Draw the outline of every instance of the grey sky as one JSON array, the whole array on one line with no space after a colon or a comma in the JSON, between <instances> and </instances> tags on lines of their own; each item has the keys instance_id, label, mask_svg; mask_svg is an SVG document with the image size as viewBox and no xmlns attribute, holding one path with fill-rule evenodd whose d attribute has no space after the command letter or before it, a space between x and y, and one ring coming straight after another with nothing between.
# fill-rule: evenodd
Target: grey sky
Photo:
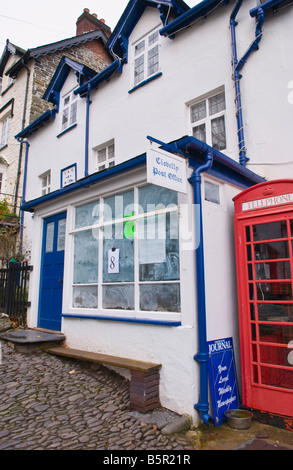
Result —
<instances>
[{"instance_id":1,"label":"grey sky","mask_svg":"<svg viewBox=\"0 0 293 470\"><path fill-rule=\"evenodd\" d=\"M113 30L116 24L128 3L128 0L54 0L44 3L37 0L28 0L26 3L21 0L15 0L8 2L1 2L0 13L0 54L2 54L7 39L18 46L24 49L32 48L51 43L70 37L74 36L76 32L76 20L82 13L84 8L88 8L91 13L96 13L99 19L105 19L106 24ZM186 2L191 8L199 2L199 0L187 0Z\"/></svg>"}]
</instances>

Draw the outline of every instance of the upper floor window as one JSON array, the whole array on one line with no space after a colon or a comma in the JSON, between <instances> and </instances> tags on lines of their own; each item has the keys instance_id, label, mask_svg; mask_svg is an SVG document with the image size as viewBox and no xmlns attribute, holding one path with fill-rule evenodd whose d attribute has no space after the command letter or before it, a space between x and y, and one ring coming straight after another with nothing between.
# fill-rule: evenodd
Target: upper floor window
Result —
<instances>
[{"instance_id":1,"label":"upper floor window","mask_svg":"<svg viewBox=\"0 0 293 470\"><path fill-rule=\"evenodd\" d=\"M147 79L155 74L159 71L159 32L155 31L141 40L135 44L134 49L134 85L136 85Z\"/></svg>"},{"instance_id":2,"label":"upper floor window","mask_svg":"<svg viewBox=\"0 0 293 470\"><path fill-rule=\"evenodd\" d=\"M63 98L63 104L62 125L62 131L66 130L68 128L77 122L77 104L78 96L71 92Z\"/></svg>"},{"instance_id":3,"label":"upper floor window","mask_svg":"<svg viewBox=\"0 0 293 470\"><path fill-rule=\"evenodd\" d=\"M9 129L10 125L10 121L11 117L9 116L8 116L2 120L0 144L0 148L4 147L4 146L8 145Z\"/></svg>"},{"instance_id":4,"label":"upper floor window","mask_svg":"<svg viewBox=\"0 0 293 470\"><path fill-rule=\"evenodd\" d=\"M41 188L41 195L43 196L49 193L50 193L51 185L51 171L48 171L40 176Z\"/></svg>"},{"instance_id":5,"label":"upper floor window","mask_svg":"<svg viewBox=\"0 0 293 470\"><path fill-rule=\"evenodd\" d=\"M109 168L115 165L115 146L113 141L109 143L99 147L95 149L96 151L96 155L97 161L96 165L99 172L107 168Z\"/></svg>"},{"instance_id":6,"label":"upper floor window","mask_svg":"<svg viewBox=\"0 0 293 470\"><path fill-rule=\"evenodd\" d=\"M193 136L202 141L207 143L218 150L222 150L226 148L226 138L225 115L226 106L225 101L225 92L214 94L203 99L200 99L190 107L190 120Z\"/></svg>"}]
</instances>

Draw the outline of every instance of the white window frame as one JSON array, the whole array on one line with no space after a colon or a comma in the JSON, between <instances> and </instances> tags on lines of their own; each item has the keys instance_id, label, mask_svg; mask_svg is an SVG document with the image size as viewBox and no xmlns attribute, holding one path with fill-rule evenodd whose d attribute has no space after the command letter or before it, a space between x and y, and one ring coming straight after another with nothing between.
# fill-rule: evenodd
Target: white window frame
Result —
<instances>
[{"instance_id":1,"label":"white window frame","mask_svg":"<svg viewBox=\"0 0 293 470\"><path fill-rule=\"evenodd\" d=\"M0 173L2 176L0 183L0 194L5 194L6 181L7 175L7 164L3 162L4 158L0 157L0 165Z\"/></svg>"},{"instance_id":2,"label":"white window frame","mask_svg":"<svg viewBox=\"0 0 293 470\"><path fill-rule=\"evenodd\" d=\"M61 132L63 132L70 128L77 123L78 100L78 96L73 93L73 90L62 97L62 115L61 128Z\"/></svg>"},{"instance_id":3,"label":"white window frame","mask_svg":"<svg viewBox=\"0 0 293 470\"><path fill-rule=\"evenodd\" d=\"M51 170L49 170L39 176L41 191L41 196L43 196L50 193L51 191Z\"/></svg>"},{"instance_id":4,"label":"white window frame","mask_svg":"<svg viewBox=\"0 0 293 470\"><path fill-rule=\"evenodd\" d=\"M1 120L1 129L0 144L0 148L2 148L8 145L9 133L10 128L11 114L7 115Z\"/></svg>"},{"instance_id":5,"label":"white window frame","mask_svg":"<svg viewBox=\"0 0 293 470\"><path fill-rule=\"evenodd\" d=\"M153 211L142 213L139 211L138 200L138 192L140 187L146 184L126 187L123 192L129 190L134 189L134 200L135 212L133 216L125 216L121 219L115 219L108 222L103 222L104 204L104 197L101 197L91 198L78 205L71 206L72 211L70 216L69 239L68 249L71 253L71 259L67 259L70 266L71 275L67 277L68 289L65 304L67 304L66 310L69 314L75 314L81 317L85 316L89 316L105 318L128 318L157 321L177 322L181 320L181 314L183 307L182 289L181 266L180 219L179 213L180 199L178 194L178 204L175 206L170 205L163 209L158 204ZM138 234L138 230L135 231L134 240L134 281L117 283L123 285L129 284L134 285L134 298L135 304L133 310L113 309L103 308L103 287L109 285L110 287L114 283L103 283L103 260L104 252L103 231L105 227L123 223L134 223L147 218L152 218L156 216L163 216L168 213L177 215L178 219L179 245L179 280L141 281L139 278L139 251L138 247L139 241ZM98 271L98 282L83 285L96 287L98 294L97 307L93 308L81 307L73 307L73 288L81 284L74 284L74 235L88 230L92 230L95 238L99 240ZM180 311L162 311L140 310L139 303L139 289L142 284L150 284L154 285L161 284L178 284L180 295ZM98 222L92 226L84 226L79 228L75 228L75 208L86 203L96 202L99 206L99 213ZM116 192L113 194L108 194L105 197L114 196L118 196L123 193Z\"/></svg>"},{"instance_id":6,"label":"white window frame","mask_svg":"<svg viewBox=\"0 0 293 470\"><path fill-rule=\"evenodd\" d=\"M161 47L159 29L155 29L150 32L146 35L138 40L133 44L133 80L132 84L134 88L135 87L140 84L159 73L160 71L160 45Z\"/></svg>"},{"instance_id":7,"label":"white window frame","mask_svg":"<svg viewBox=\"0 0 293 470\"><path fill-rule=\"evenodd\" d=\"M189 130L190 134L211 146L221 151L227 149L227 137L226 114L226 97L224 88L220 88L198 98L189 103ZM212 126L216 121L221 120L221 125L224 124L224 133L223 137L225 145L218 145L213 137ZM211 101L217 98L222 100L217 105L220 109L218 110L211 109Z\"/></svg>"},{"instance_id":8,"label":"white window frame","mask_svg":"<svg viewBox=\"0 0 293 470\"><path fill-rule=\"evenodd\" d=\"M115 164L115 144L114 140L112 140L99 146L95 148L94 147L95 163L95 167L96 171L101 171L108 168L113 167Z\"/></svg>"}]
</instances>

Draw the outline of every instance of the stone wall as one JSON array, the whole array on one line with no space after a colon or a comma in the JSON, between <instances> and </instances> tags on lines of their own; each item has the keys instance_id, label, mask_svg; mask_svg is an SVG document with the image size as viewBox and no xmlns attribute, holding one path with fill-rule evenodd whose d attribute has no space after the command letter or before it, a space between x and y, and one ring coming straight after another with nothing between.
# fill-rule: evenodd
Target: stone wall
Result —
<instances>
[{"instance_id":1,"label":"stone wall","mask_svg":"<svg viewBox=\"0 0 293 470\"><path fill-rule=\"evenodd\" d=\"M31 107L30 112L29 123L33 122L40 115L47 110L52 108L51 104L44 101L43 96L62 57L66 56L73 60L86 65L98 73L108 66L112 61L101 40L94 40L88 43L76 46L39 57L34 60L33 86Z\"/></svg>"}]
</instances>

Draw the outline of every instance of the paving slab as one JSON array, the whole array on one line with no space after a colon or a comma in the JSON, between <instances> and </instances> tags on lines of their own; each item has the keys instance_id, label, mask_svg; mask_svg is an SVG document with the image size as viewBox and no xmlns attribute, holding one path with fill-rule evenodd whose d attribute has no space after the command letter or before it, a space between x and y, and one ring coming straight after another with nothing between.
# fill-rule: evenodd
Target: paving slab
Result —
<instances>
[{"instance_id":1,"label":"paving slab","mask_svg":"<svg viewBox=\"0 0 293 470\"><path fill-rule=\"evenodd\" d=\"M293 450L281 445L266 441L267 440L261 439L253 438L237 447L235 450L258 450L262 451L271 450Z\"/></svg>"},{"instance_id":2,"label":"paving slab","mask_svg":"<svg viewBox=\"0 0 293 470\"><path fill-rule=\"evenodd\" d=\"M40 330L28 329L14 329L6 331L0 333L0 339L9 342L18 352L27 353L34 353L40 349L47 348L55 345L64 342L65 338L64 334L54 333L48 333Z\"/></svg>"}]
</instances>

